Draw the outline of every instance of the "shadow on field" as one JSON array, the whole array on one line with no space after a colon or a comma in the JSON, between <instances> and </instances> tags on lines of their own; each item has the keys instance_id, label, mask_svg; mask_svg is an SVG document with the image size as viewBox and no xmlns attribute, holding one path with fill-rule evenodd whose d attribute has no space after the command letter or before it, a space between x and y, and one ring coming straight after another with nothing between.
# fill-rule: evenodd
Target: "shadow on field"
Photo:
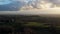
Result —
<instances>
[{"instance_id":1,"label":"shadow on field","mask_svg":"<svg viewBox=\"0 0 60 34\"><path fill-rule=\"evenodd\" d=\"M0 34L60 34L60 30L56 30L55 28L48 28L36 27L23 27L21 28L17 28L16 30L16 27L13 31L13 29L5 28L0 28Z\"/></svg>"}]
</instances>

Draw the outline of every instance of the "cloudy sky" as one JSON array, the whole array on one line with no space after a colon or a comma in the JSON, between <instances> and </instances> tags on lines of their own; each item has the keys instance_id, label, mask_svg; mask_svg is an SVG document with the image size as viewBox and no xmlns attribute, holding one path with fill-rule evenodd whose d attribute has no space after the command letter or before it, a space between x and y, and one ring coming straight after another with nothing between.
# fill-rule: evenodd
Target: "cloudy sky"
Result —
<instances>
[{"instance_id":1,"label":"cloudy sky","mask_svg":"<svg viewBox=\"0 0 60 34\"><path fill-rule=\"evenodd\" d=\"M20 4L19 5L21 5L20 9L27 9L28 10L28 9L45 9L45 8L60 8L60 0L13 0L13 1L20 1ZM0 4L5 4L5 3L9 3L10 1L7 0L2 0L6 2L2 3L0 2ZM1 1L1 0L0 0Z\"/></svg>"},{"instance_id":2,"label":"cloudy sky","mask_svg":"<svg viewBox=\"0 0 60 34\"><path fill-rule=\"evenodd\" d=\"M60 0L20 0L18 1L25 2L25 6L21 7L24 8L39 8L37 9L46 8L51 8L60 7Z\"/></svg>"}]
</instances>

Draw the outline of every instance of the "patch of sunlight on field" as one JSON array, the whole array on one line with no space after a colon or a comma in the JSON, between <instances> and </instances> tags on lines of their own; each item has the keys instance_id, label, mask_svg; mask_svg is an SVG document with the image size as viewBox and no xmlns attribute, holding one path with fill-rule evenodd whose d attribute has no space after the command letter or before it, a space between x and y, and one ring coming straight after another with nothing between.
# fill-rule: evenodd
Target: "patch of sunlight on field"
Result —
<instances>
[{"instance_id":1,"label":"patch of sunlight on field","mask_svg":"<svg viewBox=\"0 0 60 34\"><path fill-rule=\"evenodd\" d=\"M43 27L50 27L48 25L44 25L43 23L31 22L27 22L29 23L23 25L28 26L32 26Z\"/></svg>"}]
</instances>

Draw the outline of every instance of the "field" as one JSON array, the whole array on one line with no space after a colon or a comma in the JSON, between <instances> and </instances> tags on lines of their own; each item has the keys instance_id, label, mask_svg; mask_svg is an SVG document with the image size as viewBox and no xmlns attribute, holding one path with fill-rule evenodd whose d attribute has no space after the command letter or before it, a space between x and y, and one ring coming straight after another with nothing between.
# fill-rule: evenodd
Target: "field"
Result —
<instances>
[{"instance_id":1,"label":"field","mask_svg":"<svg viewBox=\"0 0 60 34\"><path fill-rule=\"evenodd\" d=\"M18 16L20 17L16 16L15 18L15 22L5 23L1 23L0 26L0 30L1 34L6 34L4 33L9 34L7 33L14 34L60 34L60 23L59 25L60 21L59 22L60 18L53 18L47 17L35 16Z\"/></svg>"}]
</instances>

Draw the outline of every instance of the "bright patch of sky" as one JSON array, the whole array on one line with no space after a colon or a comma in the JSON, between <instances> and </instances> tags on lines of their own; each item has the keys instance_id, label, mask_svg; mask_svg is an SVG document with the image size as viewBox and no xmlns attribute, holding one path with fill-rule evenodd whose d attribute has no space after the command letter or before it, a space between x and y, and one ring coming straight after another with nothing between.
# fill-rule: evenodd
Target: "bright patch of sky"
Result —
<instances>
[{"instance_id":1,"label":"bright patch of sky","mask_svg":"<svg viewBox=\"0 0 60 34\"><path fill-rule=\"evenodd\" d=\"M25 4L25 8L29 9L28 8L30 9L33 8L43 9L48 8L60 8L60 0L23 0L28 3L27 4L26 6ZM23 5L23 7L24 7L24 6Z\"/></svg>"},{"instance_id":2,"label":"bright patch of sky","mask_svg":"<svg viewBox=\"0 0 60 34\"><path fill-rule=\"evenodd\" d=\"M11 3L13 1L7 0L0 0L0 5L3 5Z\"/></svg>"}]
</instances>

